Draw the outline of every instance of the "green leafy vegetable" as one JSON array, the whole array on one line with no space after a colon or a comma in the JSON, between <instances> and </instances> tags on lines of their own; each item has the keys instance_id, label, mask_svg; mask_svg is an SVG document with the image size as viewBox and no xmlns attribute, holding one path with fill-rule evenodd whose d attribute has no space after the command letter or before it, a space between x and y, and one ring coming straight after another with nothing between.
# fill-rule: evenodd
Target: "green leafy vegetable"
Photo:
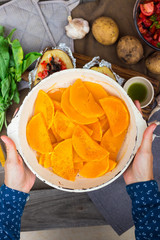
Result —
<instances>
[{"instance_id":1,"label":"green leafy vegetable","mask_svg":"<svg viewBox=\"0 0 160 240\"><path fill-rule=\"evenodd\" d=\"M7 37L4 37L4 27L0 25L0 132L2 129L3 125L7 126L6 119L6 111L13 101L18 104L20 100L19 95L19 93L17 87L17 83L21 80L21 76L24 71L42 54L35 52L33 52L29 53L25 56L21 45L18 39L11 41L13 35L16 29L12 30Z\"/></svg>"}]
</instances>

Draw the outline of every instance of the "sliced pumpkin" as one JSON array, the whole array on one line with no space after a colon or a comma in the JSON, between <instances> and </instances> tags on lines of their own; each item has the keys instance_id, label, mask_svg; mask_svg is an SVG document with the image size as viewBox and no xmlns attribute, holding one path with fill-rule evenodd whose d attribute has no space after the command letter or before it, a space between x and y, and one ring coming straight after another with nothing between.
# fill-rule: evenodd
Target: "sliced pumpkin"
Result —
<instances>
[{"instance_id":1,"label":"sliced pumpkin","mask_svg":"<svg viewBox=\"0 0 160 240\"><path fill-rule=\"evenodd\" d=\"M62 110L61 105L61 103L55 100L52 100L54 105L55 113L58 109L59 111Z\"/></svg>"},{"instance_id":2,"label":"sliced pumpkin","mask_svg":"<svg viewBox=\"0 0 160 240\"><path fill-rule=\"evenodd\" d=\"M80 125L80 127L82 127L86 132L90 137L93 133L93 130L85 125Z\"/></svg>"},{"instance_id":3,"label":"sliced pumpkin","mask_svg":"<svg viewBox=\"0 0 160 240\"><path fill-rule=\"evenodd\" d=\"M45 122L44 118L42 114L43 113L38 113L37 115L33 116L29 122L28 123L26 128L26 132L27 140L31 148L39 152L40 153L44 153L51 152L53 149L51 141Z\"/></svg>"},{"instance_id":4,"label":"sliced pumpkin","mask_svg":"<svg viewBox=\"0 0 160 240\"><path fill-rule=\"evenodd\" d=\"M61 142L55 147L51 157L51 160L54 173L55 173L61 177L62 177L68 180L74 181L76 176L74 170L73 158L72 143L72 139L68 139Z\"/></svg>"},{"instance_id":5,"label":"sliced pumpkin","mask_svg":"<svg viewBox=\"0 0 160 240\"><path fill-rule=\"evenodd\" d=\"M77 153L82 159L87 162L92 161L99 161L103 159L109 155L109 152L102 147L87 134L84 129L79 126L76 126L74 130L74 132L72 136L72 141L74 149Z\"/></svg>"},{"instance_id":6,"label":"sliced pumpkin","mask_svg":"<svg viewBox=\"0 0 160 240\"><path fill-rule=\"evenodd\" d=\"M117 162L113 160L109 159L109 167L107 172L109 172L113 170L117 165Z\"/></svg>"},{"instance_id":7,"label":"sliced pumpkin","mask_svg":"<svg viewBox=\"0 0 160 240\"><path fill-rule=\"evenodd\" d=\"M84 177L87 178L95 178L99 177L103 175L108 171L109 165L109 156L106 157L100 161L90 162L86 163L80 171L79 174Z\"/></svg>"},{"instance_id":8,"label":"sliced pumpkin","mask_svg":"<svg viewBox=\"0 0 160 240\"><path fill-rule=\"evenodd\" d=\"M102 131L102 136L109 128L109 123L107 118L106 115L101 119L99 121L101 125Z\"/></svg>"},{"instance_id":9,"label":"sliced pumpkin","mask_svg":"<svg viewBox=\"0 0 160 240\"><path fill-rule=\"evenodd\" d=\"M87 124L92 123L97 121L97 118L96 117L92 118L90 117L88 118L83 116L74 109L71 104L69 99L70 95L70 88L71 87L67 88L64 92L62 96L61 106L64 113L74 122L80 124Z\"/></svg>"},{"instance_id":10,"label":"sliced pumpkin","mask_svg":"<svg viewBox=\"0 0 160 240\"><path fill-rule=\"evenodd\" d=\"M35 103L35 107L34 114L35 115L39 113L42 113L46 122L47 128L49 129L53 123L54 113L54 106L52 101L48 95L47 93L42 90L41 89L38 93Z\"/></svg>"},{"instance_id":11,"label":"sliced pumpkin","mask_svg":"<svg viewBox=\"0 0 160 240\"><path fill-rule=\"evenodd\" d=\"M82 164L84 160L74 151L74 148L73 151L73 161L74 163L78 163L82 162Z\"/></svg>"},{"instance_id":12,"label":"sliced pumpkin","mask_svg":"<svg viewBox=\"0 0 160 240\"><path fill-rule=\"evenodd\" d=\"M88 90L83 83L81 79L77 79L71 87L70 90L70 102L72 106L73 106L75 110L85 117L90 118L94 118L102 116L104 113L103 109L101 107L95 100L93 96Z\"/></svg>"},{"instance_id":13,"label":"sliced pumpkin","mask_svg":"<svg viewBox=\"0 0 160 240\"><path fill-rule=\"evenodd\" d=\"M77 162L75 163L74 164L74 169L79 171L80 170L83 168L83 162Z\"/></svg>"},{"instance_id":14,"label":"sliced pumpkin","mask_svg":"<svg viewBox=\"0 0 160 240\"><path fill-rule=\"evenodd\" d=\"M112 133L115 137L119 135L128 128L130 118L129 113L125 104L120 98L114 96L110 96L106 98L100 100L100 103L105 112L107 116Z\"/></svg>"},{"instance_id":15,"label":"sliced pumpkin","mask_svg":"<svg viewBox=\"0 0 160 240\"><path fill-rule=\"evenodd\" d=\"M96 83L90 82L83 82L83 83L88 90L93 96L95 100L99 103L99 99L105 98L105 97L109 96L109 95L105 89L100 85Z\"/></svg>"},{"instance_id":16,"label":"sliced pumpkin","mask_svg":"<svg viewBox=\"0 0 160 240\"><path fill-rule=\"evenodd\" d=\"M93 132L91 136L92 138L93 139L97 141L101 141L102 137L102 129L101 125L99 121L96 122L88 125L87 126L93 130Z\"/></svg>"},{"instance_id":17,"label":"sliced pumpkin","mask_svg":"<svg viewBox=\"0 0 160 240\"><path fill-rule=\"evenodd\" d=\"M65 89L66 88L61 88L59 89L53 89L47 92L47 93L51 99L56 101L61 102L61 98L63 93Z\"/></svg>"},{"instance_id":18,"label":"sliced pumpkin","mask_svg":"<svg viewBox=\"0 0 160 240\"><path fill-rule=\"evenodd\" d=\"M0 147L0 161L3 168L5 164L5 159L1 146Z\"/></svg>"},{"instance_id":19,"label":"sliced pumpkin","mask_svg":"<svg viewBox=\"0 0 160 240\"><path fill-rule=\"evenodd\" d=\"M64 139L71 138L74 130L75 124L71 122L71 121L63 112L57 111L56 112L54 120L54 124L56 132L57 132L62 139Z\"/></svg>"},{"instance_id":20,"label":"sliced pumpkin","mask_svg":"<svg viewBox=\"0 0 160 240\"><path fill-rule=\"evenodd\" d=\"M59 142L63 140L62 136L61 138L60 136L57 132L55 128L54 124L52 124L51 129L55 137L57 142Z\"/></svg>"},{"instance_id":21,"label":"sliced pumpkin","mask_svg":"<svg viewBox=\"0 0 160 240\"><path fill-rule=\"evenodd\" d=\"M101 143L101 147L102 145L106 150L110 152L110 158L114 160L116 160L118 153L124 141L126 135L126 131L125 131L121 134L116 137L112 135L111 129L108 129L106 133L103 135Z\"/></svg>"}]
</instances>

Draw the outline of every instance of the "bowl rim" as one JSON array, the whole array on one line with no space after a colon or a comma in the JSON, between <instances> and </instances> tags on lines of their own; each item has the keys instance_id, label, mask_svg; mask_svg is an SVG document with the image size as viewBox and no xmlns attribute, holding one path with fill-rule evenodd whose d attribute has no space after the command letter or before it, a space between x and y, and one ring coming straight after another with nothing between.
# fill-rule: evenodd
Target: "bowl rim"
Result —
<instances>
[{"instance_id":1,"label":"bowl rim","mask_svg":"<svg viewBox=\"0 0 160 240\"><path fill-rule=\"evenodd\" d=\"M148 83L149 87L150 85L151 93L151 97L149 101L149 102L144 105L141 106L141 108L144 108L148 106L152 101L154 97L154 88L150 81L146 78L141 76L137 76L133 77L127 80L124 85L123 87L126 92L127 92L127 91L129 87L132 83L132 80L134 84L134 80L136 81L137 79L137 82L142 83L143 80L143 84L145 85L144 81L145 82ZM141 80L142 78L142 81Z\"/></svg>"},{"instance_id":2,"label":"bowl rim","mask_svg":"<svg viewBox=\"0 0 160 240\"><path fill-rule=\"evenodd\" d=\"M143 36L139 30L137 23L137 10L139 6L141 0L137 0L135 3L133 10L133 18L135 27L138 33L138 34L145 43L152 48L158 51L160 51L160 48L158 48L153 45L146 40Z\"/></svg>"},{"instance_id":3,"label":"bowl rim","mask_svg":"<svg viewBox=\"0 0 160 240\"><path fill-rule=\"evenodd\" d=\"M136 124L136 132L134 148L132 152L129 156L124 167L115 175L109 180L99 185L90 187L91 188L83 189L85 188L74 189L63 186L56 185L43 178L36 170L34 170L27 160L25 157L24 160L26 164L33 173L41 180L50 186L55 188L61 190L69 192L87 192L97 190L101 188L106 186L114 181L123 174L123 172L127 169L131 162L137 149L139 146L143 134L142 132L146 127L146 123L143 119L141 115L134 105L132 101L127 94L123 88L116 82L112 80L113 85L116 85L115 84L120 87L117 88L121 88L121 90L128 100L131 106L134 113ZM13 131L13 127L15 128L16 124L14 123L20 123L22 119L21 119L23 114L21 114L24 110L24 104L22 104L20 110L12 121L10 125L8 126L7 131L8 135L14 140ZM103 75L103 78L109 79L111 82L111 78L101 73L88 69L83 69L77 68L79 69L68 69L58 73L54 73L54 77L59 74L63 74L66 71L71 72L69 73L77 72L81 71L81 74L87 72L94 72L94 75L101 76ZM22 135L19 139L19 133L21 133L20 124L19 125L17 129L16 144L17 145L19 145L19 151L23 158L23 148L20 142ZM38 83L33 89L33 91L37 91L38 85L40 88L42 84L43 86L43 81L42 82ZM29 96L30 96L32 91L30 91L28 95L25 98L23 103L28 100ZM139 121L139 124L136 123ZM50 78L51 76L47 77ZM44 82L48 80L44 80L45 81Z\"/></svg>"}]
</instances>

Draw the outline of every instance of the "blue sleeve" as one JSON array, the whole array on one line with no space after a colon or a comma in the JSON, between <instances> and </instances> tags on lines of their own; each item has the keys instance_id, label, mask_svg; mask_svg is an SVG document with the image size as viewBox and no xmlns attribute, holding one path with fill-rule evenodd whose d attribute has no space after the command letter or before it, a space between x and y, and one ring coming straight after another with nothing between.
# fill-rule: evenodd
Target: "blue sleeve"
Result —
<instances>
[{"instance_id":1,"label":"blue sleeve","mask_svg":"<svg viewBox=\"0 0 160 240\"><path fill-rule=\"evenodd\" d=\"M13 240L19 240L20 238L20 233L21 219L26 201L29 196L29 194L25 193L9 188L3 184L0 189L0 239Z\"/></svg>"},{"instance_id":2,"label":"blue sleeve","mask_svg":"<svg viewBox=\"0 0 160 240\"><path fill-rule=\"evenodd\" d=\"M152 180L152 181L141 182L132 184L126 186L127 191L132 201L132 214L135 225L135 235L137 240L148 240L152 239L156 240L160 239L160 192L158 192L158 186L156 181Z\"/></svg>"}]
</instances>

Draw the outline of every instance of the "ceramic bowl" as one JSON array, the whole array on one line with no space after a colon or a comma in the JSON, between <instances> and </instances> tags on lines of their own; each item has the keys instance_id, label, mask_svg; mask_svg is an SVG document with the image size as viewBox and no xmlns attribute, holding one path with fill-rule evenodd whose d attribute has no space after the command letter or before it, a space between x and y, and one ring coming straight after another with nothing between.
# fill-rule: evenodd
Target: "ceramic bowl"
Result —
<instances>
[{"instance_id":1,"label":"ceramic bowl","mask_svg":"<svg viewBox=\"0 0 160 240\"><path fill-rule=\"evenodd\" d=\"M111 183L119 177L125 170L131 162L140 144L144 130L146 127L146 123L135 106L122 87L115 81L109 77L101 73L92 70L80 69L70 69L68 70L64 70L53 74L36 85L29 93L24 100L17 115L13 118L7 130L8 135L13 139L19 152L23 158L26 164L36 176L47 184L55 188L66 191L77 192L86 192L96 190L105 186ZM125 102L129 112L130 116L130 122L126 137L117 158L117 165L115 169L99 178L88 179L83 177L77 176L75 181L70 181L62 178L38 164L35 151L32 150L28 144L26 137L26 126L29 120L33 116L34 104L35 100L40 89L41 89L47 92L50 88L65 88L73 84L74 81L79 78L83 81L88 81L100 84L102 86L111 94L116 96L120 98Z\"/></svg>"},{"instance_id":2,"label":"ceramic bowl","mask_svg":"<svg viewBox=\"0 0 160 240\"><path fill-rule=\"evenodd\" d=\"M150 82L150 81L143 77L137 76L136 77L130 78L124 85L124 87L123 87L126 92L128 92L129 87L133 84L135 83L139 83L143 84L146 88L147 92L146 97L140 104L141 104L141 108L144 108L148 106L152 101L154 97L154 89L151 83Z\"/></svg>"}]
</instances>

